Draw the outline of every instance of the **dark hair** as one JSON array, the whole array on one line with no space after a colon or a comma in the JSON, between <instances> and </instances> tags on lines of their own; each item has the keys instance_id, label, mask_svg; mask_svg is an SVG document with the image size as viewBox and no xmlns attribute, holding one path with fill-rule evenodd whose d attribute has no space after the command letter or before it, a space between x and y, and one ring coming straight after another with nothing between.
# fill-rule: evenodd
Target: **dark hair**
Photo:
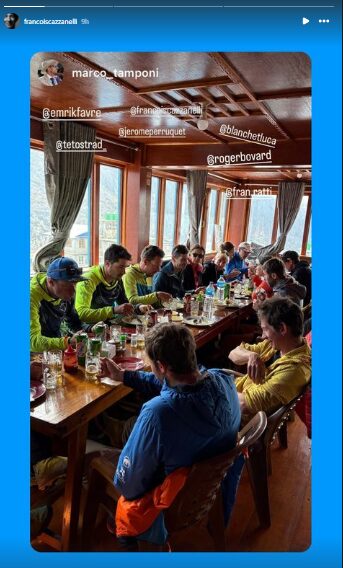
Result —
<instances>
[{"instance_id":1,"label":"dark hair","mask_svg":"<svg viewBox=\"0 0 343 568\"><path fill-rule=\"evenodd\" d=\"M284 262L288 260L290 260L294 262L294 263L298 263L299 261L299 254L295 251L290 250L285 252L282 255L282 259Z\"/></svg>"},{"instance_id":2,"label":"dark hair","mask_svg":"<svg viewBox=\"0 0 343 568\"><path fill-rule=\"evenodd\" d=\"M228 241L221 243L219 246L219 252L225 253L228 251L230 251L235 248L233 243L229 241Z\"/></svg>"},{"instance_id":3,"label":"dark hair","mask_svg":"<svg viewBox=\"0 0 343 568\"><path fill-rule=\"evenodd\" d=\"M110 263L114 263L119 261L120 259L131 260L131 255L123 246L115 244L113 244L105 250L104 257L104 261L109 261Z\"/></svg>"},{"instance_id":4,"label":"dark hair","mask_svg":"<svg viewBox=\"0 0 343 568\"><path fill-rule=\"evenodd\" d=\"M263 270L265 270L270 276L273 272L274 273L280 278L284 278L286 276L285 267L284 263L279 259L277 258L271 258L263 264Z\"/></svg>"},{"instance_id":5,"label":"dark hair","mask_svg":"<svg viewBox=\"0 0 343 568\"><path fill-rule=\"evenodd\" d=\"M185 245L180 244L175 246L174 247L172 250L172 254L171 252L172 257L179 257L177 256L188 254L189 251Z\"/></svg>"},{"instance_id":6,"label":"dark hair","mask_svg":"<svg viewBox=\"0 0 343 568\"><path fill-rule=\"evenodd\" d=\"M274 297L264 301L258 311L259 320L263 316L271 326L278 332L282 323L288 327L294 337L300 337L303 333L303 314L300 307L288 298L282 298Z\"/></svg>"},{"instance_id":7,"label":"dark hair","mask_svg":"<svg viewBox=\"0 0 343 568\"><path fill-rule=\"evenodd\" d=\"M199 245L193 245L190 250L191 254L194 250L202 250L205 256L205 252L206 252L204 247L203 246L198 244Z\"/></svg>"},{"instance_id":8,"label":"dark hair","mask_svg":"<svg viewBox=\"0 0 343 568\"><path fill-rule=\"evenodd\" d=\"M153 245L149 245L145 246L141 253L141 260L146 261L151 261L156 257L163 258L165 255L164 251L157 246Z\"/></svg>"},{"instance_id":9,"label":"dark hair","mask_svg":"<svg viewBox=\"0 0 343 568\"><path fill-rule=\"evenodd\" d=\"M196 350L195 340L191 332L186 326L170 323L162 323L154 326L145 336L145 348L149 358L154 362L158 361L162 362L168 366L171 372L178 374L194 373L197 369Z\"/></svg>"}]
</instances>

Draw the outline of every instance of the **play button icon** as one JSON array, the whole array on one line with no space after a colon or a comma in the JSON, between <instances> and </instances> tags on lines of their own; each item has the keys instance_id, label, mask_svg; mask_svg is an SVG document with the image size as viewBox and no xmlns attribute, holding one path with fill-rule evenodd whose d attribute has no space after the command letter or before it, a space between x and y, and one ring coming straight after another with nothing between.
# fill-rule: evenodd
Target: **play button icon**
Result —
<instances>
[{"instance_id":1,"label":"play button icon","mask_svg":"<svg viewBox=\"0 0 343 568\"><path fill-rule=\"evenodd\" d=\"M304 25L308 24L310 20L304 17L302 19L302 24Z\"/></svg>"}]
</instances>

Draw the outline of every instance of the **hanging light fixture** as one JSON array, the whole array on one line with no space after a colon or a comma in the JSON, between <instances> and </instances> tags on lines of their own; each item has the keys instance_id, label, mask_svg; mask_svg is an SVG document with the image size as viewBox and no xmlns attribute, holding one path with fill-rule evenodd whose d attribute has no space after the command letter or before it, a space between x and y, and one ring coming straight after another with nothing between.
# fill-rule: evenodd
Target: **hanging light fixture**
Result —
<instances>
[{"instance_id":1,"label":"hanging light fixture","mask_svg":"<svg viewBox=\"0 0 343 568\"><path fill-rule=\"evenodd\" d=\"M300 179L303 177L303 173L298 171L296 175L297 178Z\"/></svg>"},{"instance_id":2,"label":"hanging light fixture","mask_svg":"<svg viewBox=\"0 0 343 568\"><path fill-rule=\"evenodd\" d=\"M197 122L197 126L199 130L203 131L207 129L209 124L208 120L207 119L207 105L203 104L202 105L202 110L201 115L198 119Z\"/></svg>"}]
</instances>

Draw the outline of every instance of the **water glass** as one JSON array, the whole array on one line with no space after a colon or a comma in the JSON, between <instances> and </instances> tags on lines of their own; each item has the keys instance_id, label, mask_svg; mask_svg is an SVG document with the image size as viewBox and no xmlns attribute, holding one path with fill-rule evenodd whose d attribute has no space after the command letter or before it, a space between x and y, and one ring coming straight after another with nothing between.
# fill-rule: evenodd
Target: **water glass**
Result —
<instances>
[{"instance_id":1,"label":"water glass","mask_svg":"<svg viewBox=\"0 0 343 568\"><path fill-rule=\"evenodd\" d=\"M136 333L132 334L131 335L131 348L133 349L137 349L138 338L138 334Z\"/></svg>"},{"instance_id":2,"label":"water glass","mask_svg":"<svg viewBox=\"0 0 343 568\"><path fill-rule=\"evenodd\" d=\"M198 317L199 313L199 304L196 300L192 300L191 303L191 310L190 314L192 318L194 317Z\"/></svg>"},{"instance_id":3,"label":"water glass","mask_svg":"<svg viewBox=\"0 0 343 568\"><path fill-rule=\"evenodd\" d=\"M43 352L42 366L44 383L47 389L51 389L55 388L58 384L62 384L62 368L63 354L61 350L50 350Z\"/></svg>"},{"instance_id":4,"label":"water glass","mask_svg":"<svg viewBox=\"0 0 343 568\"><path fill-rule=\"evenodd\" d=\"M121 326L119 325L113 324L115 325L111 325L110 330L110 335L111 339L115 340L119 338L121 334Z\"/></svg>"},{"instance_id":5,"label":"water glass","mask_svg":"<svg viewBox=\"0 0 343 568\"><path fill-rule=\"evenodd\" d=\"M85 371L85 378L88 380L92 381L96 381L97 380L97 376L100 370L100 358L98 354L96 355L87 352L86 356Z\"/></svg>"}]
</instances>

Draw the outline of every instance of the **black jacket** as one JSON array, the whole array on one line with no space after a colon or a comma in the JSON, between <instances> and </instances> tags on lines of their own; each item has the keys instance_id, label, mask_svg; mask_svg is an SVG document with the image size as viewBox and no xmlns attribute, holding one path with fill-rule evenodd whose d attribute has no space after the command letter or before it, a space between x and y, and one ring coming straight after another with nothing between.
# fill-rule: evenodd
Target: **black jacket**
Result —
<instances>
[{"instance_id":1,"label":"black jacket","mask_svg":"<svg viewBox=\"0 0 343 568\"><path fill-rule=\"evenodd\" d=\"M202 284L205 286L209 285L210 282L216 283L219 278L219 277L223 275L223 270L219 271L216 268L214 261L207 261L204 266L204 270L202 274Z\"/></svg>"},{"instance_id":2,"label":"black jacket","mask_svg":"<svg viewBox=\"0 0 343 568\"><path fill-rule=\"evenodd\" d=\"M311 300L312 295L311 284L312 277L311 273L311 269L307 261L299 261L296 265L294 269L291 274L296 281L306 287L306 295L304 299L303 305L305 306L309 304Z\"/></svg>"}]
</instances>

